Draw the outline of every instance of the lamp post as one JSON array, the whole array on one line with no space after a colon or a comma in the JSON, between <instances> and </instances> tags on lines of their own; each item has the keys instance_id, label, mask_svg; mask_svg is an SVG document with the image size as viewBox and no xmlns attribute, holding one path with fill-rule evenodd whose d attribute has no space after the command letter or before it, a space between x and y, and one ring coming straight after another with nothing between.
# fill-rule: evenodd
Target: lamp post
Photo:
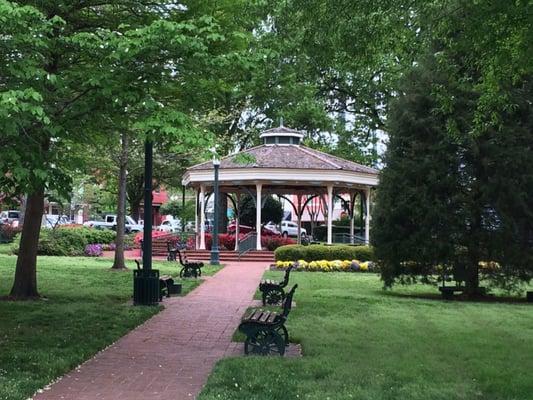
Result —
<instances>
[{"instance_id":1,"label":"lamp post","mask_svg":"<svg viewBox=\"0 0 533 400\"><path fill-rule=\"evenodd\" d=\"M159 270L152 269L152 181L153 147L152 141L148 139L145 142L145 171L144 208L144 216L143 251L143 269L134 270L134 305L158 305L160 292L159 285Z\"/></svg>"},{"instance_id":2,"label":"lamp post","mask_svg":"<svg viewBox=\"0 0 533 400\"><path fill-rule=\"evenodd\" d=\"M212 235L212 243L210 257L210 263L213 265L220 265L219 256L218 231L219 217L219 183L218 181L219 177L219 173L220 161L215 154L213 158L214 174L214 217Z\"/></svg>"}]
</instances>

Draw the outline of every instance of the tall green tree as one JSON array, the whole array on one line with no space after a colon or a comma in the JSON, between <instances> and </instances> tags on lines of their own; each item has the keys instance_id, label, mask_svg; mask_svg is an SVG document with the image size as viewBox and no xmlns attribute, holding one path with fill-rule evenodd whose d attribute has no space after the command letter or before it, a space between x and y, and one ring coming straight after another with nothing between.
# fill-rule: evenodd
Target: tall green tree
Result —
<instances>
[{"instance_id":1,"label":"tall green tree","mask_svg":"<svg viewBox=\"0 0 533 400\"><path fill-rule=\"evenodd\" d=\"M2 190L11 193L28 193L27 204L14 283L11 292L12 298L29 298L38 296L36 277L36 255L45 189L50 187L59 192L69 192L71 184L69 171L77 168L76 156L69 151L71 144L91 144L100 142L107 135L127 129L149 139L174 138L181 147L207 145L206 136L196 134L195 123L188 114L191 94L186 83L205 79L209 71L229 65L226 54L235 41L221 33L221 27L213 16L188 13L171 2L163 1L158 4L142 1L30 2L25 6L1 0L0 13L4 29L0 50L3 57L0 86L3 154L1 160Z\"/></svg>"},{"instance_id":2,"label":"tall green tree","mask_svg":"<svg viewBox=\"0 0 533 400\"><path fill-rule=\"evenodd\" d=\"M283 207L280 201L276 200L269 194L262 202L261 219L261 223L264 224L270 221L279 224L283 217ZM239 223L245 225L252 226L256 226L256 205L254 199L251 195L246 195L241 198L239 206L240 212Z\"/></svg>"},{"instance_id":3,"label":"tall green tree","mask_svg":"<svg viewBox=\"0 0 533 400\"><path fill-rule=\"evenodd\" d=\"M470 134L475 128L478 103L481 94L472 83L456 79L456 75L449 72L449 64L441 64L438 54L431 54L420 62L405 79L401 94L394 105L389 118L391 138L385 159L386 165L382 172L373 217L372 238L376 253L383 265L382 277L388 287L396 281L411 281L418 276L429 281L441 268L465 282L467 293L472 296L477 294L480 281L480 265L488 261L496 261L501 267L481 272L495 283L505 287L512 287L517 281L529 281L533 276L531 261L533 257L533 226L531 219L533 208L528 200L533 194L533 166L528 160L533 140L531 82L524 80L506 90L514 106L500 116L503 123L498 129L491 127L478 136ZM455 99L445 110L440 95L442 87Z\"/></svg>"}]
</instances>

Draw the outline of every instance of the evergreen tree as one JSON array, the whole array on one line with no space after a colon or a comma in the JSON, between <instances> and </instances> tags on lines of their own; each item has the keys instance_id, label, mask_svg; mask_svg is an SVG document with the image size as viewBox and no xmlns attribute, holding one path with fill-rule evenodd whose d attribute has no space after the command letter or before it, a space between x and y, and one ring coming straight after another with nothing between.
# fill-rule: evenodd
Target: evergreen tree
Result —
<instances>
[{"instance_id":1,"label":"evergreen tree","mask_svg":"<svg viewBox=\"0 0 533 400\"><path fill-rule=\"evenodd\" d=\"M531 153L531 84L525 81L507 91L513 104L501 118L505 122L500 129L490 128L478 135L471 135L479 95L470 80L457 80L435 54L426 58L406 76L401 94L391 108L389 123L390 129L390 142L385 158L386 166L382 172L374 211L372 240L383 268L382 277L386 286L391 286L395 281L412 282L418 277L429 282L437 270L452 271L455 278L464 281L468 295L475 295L479 289L480 267L488 261L496 261L500 267L482 271L485 276L507 287L519 280L529 280L533 274L531 268L533 229L531 217L533 208L527 199L533 196L533 165L527 161ZM443 107L439 94L443 90L454 100Z\"/></svg>"},{"instance_id":2,"label":"evergreen tree","mask_svg":"<svg viewBox=\"0 0 533 400\"><path fill-rule=\"evenodd\" d=\"M271 196L267 196L262 205L261 220L262 225L271 221L277 224L280 223L283 216L283 208L282 204ZM255 226L256 222L256 207L254 199L249 195L242 197L241 201L239 206L241 210L239 222L244 225Z\"/></svg>"}]
</instances>

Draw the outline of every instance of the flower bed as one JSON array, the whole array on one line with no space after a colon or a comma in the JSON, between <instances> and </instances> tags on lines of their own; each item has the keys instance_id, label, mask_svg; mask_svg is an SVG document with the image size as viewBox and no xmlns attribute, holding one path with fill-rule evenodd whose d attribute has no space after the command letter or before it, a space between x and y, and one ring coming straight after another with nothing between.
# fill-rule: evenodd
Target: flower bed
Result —
<instances>
[{"instance_id":1,"label":"flower bed","mask_svg":"<svg viewBox=\"0 0 533 400\"><path fill-rule=\"evenodd\" d=\"M347 272L379 272L378 265L370 261L351 260L323 260L311 261L299 260L297 261L278 261L273 265L275 270L276 269L284 270L293 265L293 271L306 271L329 272L336 272L340 271Z\"/></svg>"},{"instance_id":2,"label":"flower bed","mask_svg":"<svg viewBox=\"0 0 533 400\"><path fill-rule=\"evenodd\" d=\"M278 247L296 243L293 239L289 238L285 238L280 236L261 236L261 242L263 247L270 251L275 251ZM235 235L231 234L219 234L219 246L227 250L233 250L235 247ZM210 233L206 233L205 236L206 249L210 251L212 244L212 236ZM242 240L246 234L239 234L239 240Z\"/></svg>"},{"instance_id":3,"label":"flower bed","mask_svg":"<svg viewBox=\"0 0 533 400\"><path fill-rule=\"evenodd\" d=\"M90 244L85 247L85 255L91 257L98 257L102 256L103 252L102 245L100 244Z\"/></svg>"}]
</instances>

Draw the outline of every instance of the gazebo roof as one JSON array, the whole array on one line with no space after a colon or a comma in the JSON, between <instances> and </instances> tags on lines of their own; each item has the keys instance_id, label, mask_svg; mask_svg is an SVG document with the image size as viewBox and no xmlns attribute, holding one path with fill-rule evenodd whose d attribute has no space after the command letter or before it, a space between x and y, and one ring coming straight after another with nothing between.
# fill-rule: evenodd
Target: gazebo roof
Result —
<instances>
[{"instance_id":1,"label":"gazebo roof","mask_svg":"<svg viewBox=\"0 0 533 400\"><path fill-rule=\"evenodd\" d=\"M347 160L301 145L261 145L241 152L237 154L228 156L223 158L220 165L221 169L248 169L252 168L287 169L338 170L348 171L378 176L378 172L376 169L369 167ZM213 165L211 160L191 167L187 171L213 170Z\"/></svg>"},{"instance_id":2,"label":"gazebo roof","mask_svg":"<svg viewBox=\"0 0 533 400\"><path fill-rule=\"evenodd\" d=\"M301 140L305 134L299 131L282 126L263 131L260 136L263 144L220 159L219 180L220 186L224 191L238 190L261 185L271 190L288 192L296 190L301 191L323 189L328 186L333 186L339 190L359 190L378 185L378 170L347 160L301 145ZM182 181L185 186L207 187L214 185L214 167L212 161L207 161L188 168L185 173Z\"/></svg>"}]
</instances>

